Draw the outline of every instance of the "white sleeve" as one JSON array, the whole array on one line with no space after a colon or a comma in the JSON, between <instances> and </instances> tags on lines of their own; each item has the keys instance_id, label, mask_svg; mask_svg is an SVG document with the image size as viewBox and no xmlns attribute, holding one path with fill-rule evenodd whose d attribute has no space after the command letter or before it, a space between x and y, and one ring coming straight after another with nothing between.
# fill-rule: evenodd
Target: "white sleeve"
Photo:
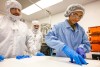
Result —
<instances>
[{"instance_id":1,"label":"white sleeve","mask_svg":"<svg viewBox=\"0 0 100 67\"><path fill-rule=\"evenodd\" d=\"M26 40L27 40L26 43L30 52L35 55L38 51L35 45L34 44L32 33L32 31L30 30L28 30L28 35L27 33Z\"/></svg>"}]
</instances>

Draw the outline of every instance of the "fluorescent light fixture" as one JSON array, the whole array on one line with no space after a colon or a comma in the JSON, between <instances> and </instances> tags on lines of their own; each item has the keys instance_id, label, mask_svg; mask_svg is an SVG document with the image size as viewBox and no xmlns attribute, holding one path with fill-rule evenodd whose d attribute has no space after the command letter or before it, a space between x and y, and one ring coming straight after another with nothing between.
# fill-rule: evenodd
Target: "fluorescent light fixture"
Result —
<instances>
[{"instance_id":1,"label":"fluorescent light fixture","mask_svg":"<svg viewBox=\"0 0 100 67\"><path fill-rule=\"evenodd\" d=\"M23 13L27 15L29 15L36 12L41 10L39 7L34 4L22 10L22 14Z\"/></svg>"},{"instance_id":2,"label":"fluorescent light fixture","mask_svg":"<svg viewBox=\"0 0 100 67\"><path fill-rule=\"evenodd\" d=\"M58 3L64 1L62 0L41 0L36 3L36 4L42 8L43 8L43 9L51 6Z\"/></svg>"},{"instance_id":3,"label":"fluorescent light fixture","mask_svg":"<svg viewBox=\"0 0 100 67\"><path fill-rule=\"evenodd\" d=\"M39 11L45 8L49 7L55 4L56 4L63 1L63 0L41 0L36 3L22 10L22 13L26 14L26 15L29 15L36 12ZM41 7L40 9L39 7ZM35 6L38 5L38 6ZM35 4L37 4L35 5ZM38 6L40 6L38 7ZM41 9L42 8L42 9Z\"/></svg>"}]
</instances>

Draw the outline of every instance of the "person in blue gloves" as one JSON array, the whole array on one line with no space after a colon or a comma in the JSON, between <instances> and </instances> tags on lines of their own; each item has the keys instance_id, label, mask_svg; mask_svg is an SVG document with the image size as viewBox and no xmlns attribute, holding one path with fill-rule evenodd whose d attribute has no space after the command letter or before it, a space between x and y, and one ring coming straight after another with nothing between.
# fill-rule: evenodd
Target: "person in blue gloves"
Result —
<instances>
[{"instance_id":1,"label":"person in blue gloves","mask_svg":"<svg viewBox=\"0 0 100 67\"><path fill-rule=\"evenodd\" d=\"M90 51L90 43L86 34L85 33L84 29L78 24L78 20L79 22L83 16L85 12L85 10L83 6L79 4L73 4L69 6L68 7L65 12L64 16L67 18L66 20L55 25L53 27L47 34L45 37L45 41L49 47L50 47L56 50L56 56L64 57L68 57L70 58L72 63L75 63L80 65L84 64L88 64L87 63L84 59L86 58L86 55L85 54Z\"/></svg>"},{"instance_id":2,"label":"person in blue gloves","mask_svg":"<svg viewBox=\"0 0 100 67\"><path fill-rule=\"evenodd\" d=\"M2 55L0 55L0 62L4 60L4 56Z\"/></svg>"},{"instance_id":3,"label":"person in blue gloves","mask_svg":"<svg viewBox=\"0 0 100 67\"><path fill-rule=\"evenodd\" d=\"M0 17L0 55L2 55L0 59L0 60L4 60L2 59L7 58L13 58L17 56L17 57L20 56L24 57L25 58L29 56L26 56L30 54L28 53L31 53L36 56L38 56L38 54L42 56L44 56L44 54L40 52L38 52L36 47L35 47L32 35L32 31L29 31L28 27L24 22L20 21L21 17L21 11L22 7L20 3L15 0L8 0L6 3L6 9L7 15L6 15L2 17ZM1 58L3 57L5 58Z\"/></svg>"}]
</instances>

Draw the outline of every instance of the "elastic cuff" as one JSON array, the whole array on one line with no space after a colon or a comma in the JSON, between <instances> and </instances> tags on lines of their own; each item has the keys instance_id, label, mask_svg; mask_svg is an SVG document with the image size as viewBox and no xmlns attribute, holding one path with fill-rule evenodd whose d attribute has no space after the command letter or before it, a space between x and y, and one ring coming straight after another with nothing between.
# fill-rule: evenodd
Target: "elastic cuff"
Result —
<instances>
[{"instance_id":1,"label":"elastic cuff","mask_svg":"<svg viewBox=\"0 0 100 67\"><path fill-rule=\"evenodd\" d=\"M80 44L79 47L84 48L84 44Z\"/></svg>"}]
</instances>

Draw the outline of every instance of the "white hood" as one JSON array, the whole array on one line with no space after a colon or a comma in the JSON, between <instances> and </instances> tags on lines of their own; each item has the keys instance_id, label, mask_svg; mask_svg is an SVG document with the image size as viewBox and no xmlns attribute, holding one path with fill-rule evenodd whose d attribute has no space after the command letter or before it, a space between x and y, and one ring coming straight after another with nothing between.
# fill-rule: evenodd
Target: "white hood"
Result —
<instances>
[{"instance_id":1,"label":"white hood","mask_svg":"<svg viewBox=\"0 0 100 67\"><path fill-rule=\"evenodd\" d=\"M39 21L32 21L32 30L35 34L36 33L40 31L40 26ZM33 26L35 25L39 25L39 29L35 29Z\"/></svg>"},{"instance_id":2,"label":"white hood","mask_svg":"<svg viewBox=\"0 0 100 67\"><path fill-rule=\"evenodd\" d=\"M22 8L21 4L19 2L15 1L7 1L5 5L6 5L7 16L13 21L16 21L21 19L21 15L19 16L12 15L10 11L11 8L17 8L21 10Z\"/></svg>"}]
</instances>

